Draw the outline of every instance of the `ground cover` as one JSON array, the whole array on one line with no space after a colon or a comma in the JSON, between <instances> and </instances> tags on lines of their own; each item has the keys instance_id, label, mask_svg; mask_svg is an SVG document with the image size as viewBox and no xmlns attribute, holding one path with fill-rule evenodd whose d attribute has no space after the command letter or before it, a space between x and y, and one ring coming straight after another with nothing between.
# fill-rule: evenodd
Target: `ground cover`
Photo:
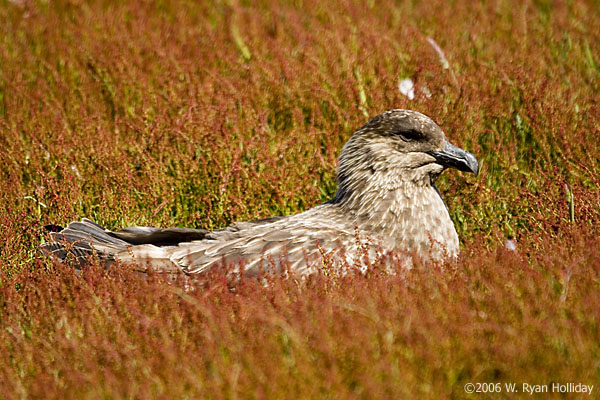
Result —
<instances>
[{"instance_id":1,"label":"ground cover","mask_svg":"<svg viewBox=\"0 0 600 400\"><path fill-rule=\"evenodd\" d=\"M599 138L600 9L595 1L366 2L267 1L155 2L4 1L0 3L0 216L0 396L6 398L428 398L515 397L503 388L502 393L467 395L465 384L489 382L543 384L554 382L600 385L599 306L600 243ZM334 196L336 158L345 140L370 117L392 108L412 108L433 117L454 143L476 154L482 169L478 178L457 172L445 173L438 182L461 238L461 258L446 265L423 266L391 276L376 269L366 276L316 276L305 282L275 279L267 287L250 279L231 292L220 275L194 282L196 291L154 276L144 281L127 268L106 272L93 267L80 276L41 257L36 249L43 238L42 226L87 216L108 227L143 225L219 228L232 222L299 212ZM414 99L402 94L397 85L407 77L414 82Z\"/></svg>"}]
</instances>

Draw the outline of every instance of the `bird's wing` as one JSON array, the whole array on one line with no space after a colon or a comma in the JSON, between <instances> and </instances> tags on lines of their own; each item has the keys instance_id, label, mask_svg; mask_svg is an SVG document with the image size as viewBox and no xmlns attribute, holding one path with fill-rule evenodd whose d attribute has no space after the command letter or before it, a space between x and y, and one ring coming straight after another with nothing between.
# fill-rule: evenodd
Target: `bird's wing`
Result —
<instances>
[{"instance_id":1,"label":"bird's wing","mask_svg":"<svg viewBox=\"0 0 600 400\"><path fill-rule=\"evenodd\" d=\"M159 228L144 226L138 226L128 227L118 231L111 231L105 230L106 234L124 241L132 245L152 245L160 247L165 246L176 246L181 243L203 240L227 240L238 236L248 229L276 221L285 217L273 217L269 218L247 222L235 223L232 225L212 232L204 229L196 229L172 227L166 228Z\"/></svg>"},{"instance_id":2,"label":"bird's wing","mask_svg":"<svg viewBox=\"0 0 600 400\"><path fill-rule=\"evenodd\" d=\"M204 239L209 232L207 230L183 228L172 227L168 228L160 228L139 226L125 228L117 232L107 231L106 233L111 236L122 240L132 245L151 244L157 246L173 246L183 242L187 242Z\"/></svg>"},{"instance_id":3,"label":"bird's wing","mask_svg":"<svg viewBox=\"0 0 600 400\"><path fill-rule=\"evenodd\" d=\"M200 230L173 228L130 227L118 232L106 232L111 236L126 241L129 245L127 249L115 254L115 259L123 262L149 266L158 271L172 271L181 270L190 274L203 273L217 266L228 265L247 275L255 275L263 271L279 272L285 268L300 274L306 274L323 265L340 266L352 266L358 256L359 246L354 225L341 215L338 209L329 205L322 205L303 213L290 216L274 217L256 221L236 223L228 227L211 232Z\"/></svg>"},{"instance_id":4,"label":"bird's wing","mask_svg":"<svg viewBox=\"0 0 600 400\"><path fill-rule=\"evenodd\" d=\"M188 273L202 273L219 264L229 264L242 269L245 274L254 275L262 271L279 271L286 266L295 272L302 274L308 272L309 267L321 264L325 258L352 253L352 249L356 247L355 230L340 226L333 227L325 221L306 220L294 218L279 219L266 225L248 226L243 230L227 234L213 239L183 243L168 251L171 261Z\"/></svg>"}]
</instances>

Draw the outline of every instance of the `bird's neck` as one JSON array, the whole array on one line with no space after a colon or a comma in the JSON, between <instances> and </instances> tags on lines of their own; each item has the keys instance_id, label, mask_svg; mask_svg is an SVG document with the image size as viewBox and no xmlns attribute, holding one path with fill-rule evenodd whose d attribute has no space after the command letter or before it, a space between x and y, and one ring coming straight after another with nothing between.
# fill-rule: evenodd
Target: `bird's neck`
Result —
<instances>
[{"instance_id":1,"label":"bird's neck","mask_svg":"<svg viewBox=\"0 0 600 400\"><path fill-rule=\"evenodd\" d=\"M430 255L435 259L441 259L445 256L455 256L458 252L458 236L445 204L430 175L412 174L406 171L391 171L369 175L364 173L362 181L346 182L347 186L339 185L337 196L331 201L343 209L344 214L351 216L359 230L378 237L385 242L386 246Z\"/></svg>"}]
</instances>

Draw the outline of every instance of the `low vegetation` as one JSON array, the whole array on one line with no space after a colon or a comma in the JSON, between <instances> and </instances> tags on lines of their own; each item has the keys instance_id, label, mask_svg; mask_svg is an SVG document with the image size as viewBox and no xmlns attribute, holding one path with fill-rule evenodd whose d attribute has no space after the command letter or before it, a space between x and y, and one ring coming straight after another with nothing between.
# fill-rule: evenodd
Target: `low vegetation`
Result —
<instances>
[{"instance_id":1,"label":"low vegetation","mask_svg":"<svg viewBox=\"0 0 600 400\"><path fill-rule=\"evenodd\" d=\"M466 383L516 383L522 397L521 384L580 383L600 386L600 139L600 9L595 1L427 1L235 1L184 2L152 1L0 1L0 177L5 186L0 195L0 398L514 398L513 392L466 394ZM392 108L412 108L433 117L453 142L477 155L482 169L478 178L451 170L438 181L462 241L460 259L443 265L418 265L410 271L391 263L392 275L377 267L365 275L337 276L333 270L301 280L270 277L265 281L243 280L232 290L222 273L184 281L168 281L158 275L142 278L126 265L106 271L96 265L78 274L39 255L46 223L64 224L83 215L111 228L133 225L182 226L214 229L236 221L300 212L334 196L336 156L352 132L373 116ZM413 100L399 90L398 82L408 78L415 84Z\"/></svg>"}]
</instances>

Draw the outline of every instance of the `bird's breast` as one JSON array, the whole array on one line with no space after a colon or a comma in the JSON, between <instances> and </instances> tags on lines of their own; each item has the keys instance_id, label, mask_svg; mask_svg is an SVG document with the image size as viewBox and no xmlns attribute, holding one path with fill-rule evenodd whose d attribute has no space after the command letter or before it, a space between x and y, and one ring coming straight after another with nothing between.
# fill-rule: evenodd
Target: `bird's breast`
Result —
<instances>
[{"instance_id":1,"label":"bird's breast","mask_svg":"<svg viewBox=\"0 0 600 400\"><path fill-rule=\"evenodd\" d=\"M440 260L449 257L454 257L458 254L459 246L458 235L442 198L433 186L422 187L402 187L382 194L366 197L358 210L353 210L359 229L380 238L386 248L418 253L422 258Z\"/></svg>"}]
</instances>

